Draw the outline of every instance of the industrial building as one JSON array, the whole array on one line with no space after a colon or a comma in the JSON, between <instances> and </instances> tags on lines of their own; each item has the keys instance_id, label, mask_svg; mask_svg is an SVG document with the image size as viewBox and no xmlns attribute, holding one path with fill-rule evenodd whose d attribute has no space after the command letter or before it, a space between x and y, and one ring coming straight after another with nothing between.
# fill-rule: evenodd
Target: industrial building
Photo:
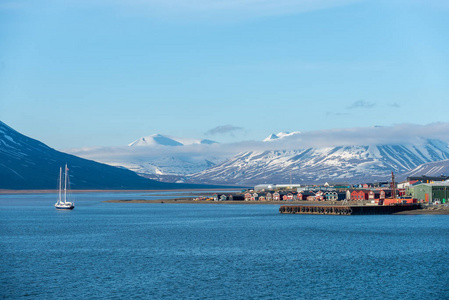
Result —
<instances>
[{"instance_id":1,"label":"industrial building","mask_svg":"<svg viewBox=\"0 0 449 300\"><path fill-rule=\"evenodd\" d=\"M419 181L423 183L441 182L449 179L449 176L443 176L445 175L437 176L429 176L423 175L421 176L413 176L407 177L407 181L409 182L414 181Z\"/></svg>"},{"instance_id":2,"label":"industrial building","mask_svg":"<svg viewBox=\"0 0 449 300\"><path fill-rule=\"evenodd\" d=\"M254 187L254 191L264 191L283 190L293 190L301 187L301 184L259 184Z\"/></svg>"},{"instance_id":3,"label":"industrial building","mask_svg":"<svg viewBox=\"0 0 449 300\"><path fill-rule=\"evenodd\" d=\"M449 181L443 181L445 182L425 183L421 183L413 185L409 188L409 192L412 197L427 203L434 202L447 203L449 195Z\"/></svg>"}]
</instances>

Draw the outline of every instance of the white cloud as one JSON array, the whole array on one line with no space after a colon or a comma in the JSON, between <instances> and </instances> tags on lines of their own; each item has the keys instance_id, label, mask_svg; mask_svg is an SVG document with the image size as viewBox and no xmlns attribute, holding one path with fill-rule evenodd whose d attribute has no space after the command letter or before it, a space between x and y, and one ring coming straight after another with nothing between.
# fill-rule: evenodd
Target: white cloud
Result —
<instances>
[{"instance_id":1,"label":"white cloud","mask_svg":"<svg viewBox=\"0 0 449 300\"><path fill-rule=\"evenodd\" d=\"M366 109L373 108L375 105L375 103L366 101L367 100L360 100L356 101L350 106L347 108L350 109L364 108Z\"/></svg>"},{"instance_id":2,"label":"white cloud","mask_svg":"<svg viewBox=\"0 0 449 300\"><path fill-rule=\"evenodd\" d=\"M218 126L209 130L204 134L208 135L227 134L233 135L235 131L241 131L244 129L241 127L239 127L228 124L229 125L224 125Z\"/></svg>"},{"instance_id":3,"label":"white cloud","mask_svg":"<svg viewBox=\"0 0 449 300\"><path fill-rule=\"evenodd\" d=\"M135 159L139 159L143 161L164 156L214 157L220 159L224 159L244 151L286 150L293 149L304 149L312 147L330 147L339 146L362 145L399 144L419 144L426 139L438 139L449 143L449 123L433 123L427 125L405 124L400 124L392 126L380 127L347 128L304 132L267 143L260 141L247 141L236 143L204 145L192 145L180 147L159 146L149 147L113 147L70 149L65 151L88 159L96 160L107 163L109 162L126 161L131 158Z\"/></svg>"}]
</instances>

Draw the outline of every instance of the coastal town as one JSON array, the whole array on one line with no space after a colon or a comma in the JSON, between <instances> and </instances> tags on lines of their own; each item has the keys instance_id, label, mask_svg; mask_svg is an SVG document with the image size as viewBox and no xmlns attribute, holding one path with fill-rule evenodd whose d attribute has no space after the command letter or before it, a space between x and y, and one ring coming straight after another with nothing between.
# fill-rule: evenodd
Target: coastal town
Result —
<instances>
[{"instance_id":1,"label":"coastal town","mask_svg":"<svg viewBox=\"0 0 449 300\"><path fill-rule=\"evenodd\" d=\"M326 183L322 185L278 184L262 184L254 186L252 189L246 189L239 193L225 194L216 193L209 197L199 197L192 199L198 201L202 200L215 201L259 201L263 202L270 201L331 201L335 202L340 201L365 202L365 203L391 205L389 204L420 203L446 204L449 196L449 176L424 176L408 177L406 181L395 183L394 181L373 183L368 183L351 185L347 184L332 184Z\"/></svg>"}]
</instances>

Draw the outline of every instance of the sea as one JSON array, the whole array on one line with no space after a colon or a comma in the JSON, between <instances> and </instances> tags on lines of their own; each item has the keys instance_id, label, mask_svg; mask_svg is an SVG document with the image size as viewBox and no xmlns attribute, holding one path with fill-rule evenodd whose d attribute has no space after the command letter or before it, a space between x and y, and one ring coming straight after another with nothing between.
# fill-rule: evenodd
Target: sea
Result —
<instances>
[{"instance_id":1,"label":"sea","mask_svg":"<svg viewBox=\"0 0 449 300\"><path fill-rule=\"evenodd\" d=\"M56 194L28 194L0 195L0 297L7 299L438 299L449 299L449 215L377 215L361 216L297 215L279 214L279 205L230 205L147 203L105 203L104 200L131 199L162 199L175 197L181 193L128 193L77 193L74 211L59 211L54 208Z\"/></svg>"}]
</instances>

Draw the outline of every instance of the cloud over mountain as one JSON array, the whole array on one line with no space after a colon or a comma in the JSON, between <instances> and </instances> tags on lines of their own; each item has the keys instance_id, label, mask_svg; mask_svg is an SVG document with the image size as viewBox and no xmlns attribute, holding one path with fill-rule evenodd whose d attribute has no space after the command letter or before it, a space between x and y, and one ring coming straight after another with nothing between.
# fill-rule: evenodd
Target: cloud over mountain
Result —
<instances>
[{"instance_id":1,"label":"cloud over mountain","mask_svg":"<svg viewBox=\"0 0 449 300\"><path fill-rule=\"evenodd\" d=\"M260 141L247 141L235 143L217 144L219 143L207 144L201 143L189 144L175 147L168 145L150 143L148 147L110 147L71 149L65 150L75 155L113 165L127 167L135 171L144 173L149 172L164 174L186 174L200 171L213 165L220 163L241 152L254 151L298 150L302 149L347 146L355 146L417 144L422 144L423 140L438 140L449 142L449 123L434 123L429 125L402 124L386 127L347 128L304 132L294 132L294 134L280 134L282 138L273 139L268 142Z\"/></svg>"}]
</instances>

